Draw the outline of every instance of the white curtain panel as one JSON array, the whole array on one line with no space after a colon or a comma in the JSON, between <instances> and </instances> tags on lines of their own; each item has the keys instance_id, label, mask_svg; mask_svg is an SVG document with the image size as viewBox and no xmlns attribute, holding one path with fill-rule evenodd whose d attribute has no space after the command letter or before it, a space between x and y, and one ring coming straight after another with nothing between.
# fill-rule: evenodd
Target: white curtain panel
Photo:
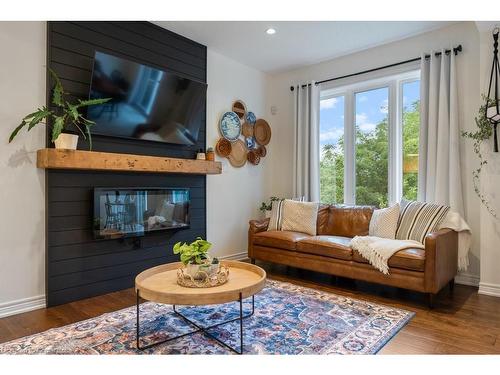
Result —
<instances>
[{"instance_id":1,"label":"white curtain panel","mask_svg":"<svg viewBox=\"0 0 500 375\"><path fill-rule=\"evenodd\" d=\"M312 82L304 89L299 85L295 87L294 94L294 154L293 173L293 194L295 197L304 196L307 201L319 202L320 198L319 175L319 104L320 100L319 95L319 86Z\"/></svg>"},{"instance_id":2,"label":"white curtain panel","mask_svg":"<svg viewBox=\"0 0 500 375\"><path fill-rule=\"evenodd\" d=\"M458 119L458 98L455 55L451 52L448 56L443 49L438 57L432 52L428 60L422 55L421 64L421 116L419 152L418 200L428 202L448 205L463 217L464 213L461 179L459 139L460 141L460 131Z\"/></svg>"}]
</instances>

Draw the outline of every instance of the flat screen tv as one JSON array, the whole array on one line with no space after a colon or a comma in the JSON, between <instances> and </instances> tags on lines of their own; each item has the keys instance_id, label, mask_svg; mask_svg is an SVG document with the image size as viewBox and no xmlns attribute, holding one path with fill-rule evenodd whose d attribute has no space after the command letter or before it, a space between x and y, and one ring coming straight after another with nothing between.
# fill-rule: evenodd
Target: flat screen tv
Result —
<instances>
[{"instance_id":1,"label":"flat screen tv","mask_svg":"<svg viewBox=\"0 0 500 375\"><path fill-rule=\"evenodd\" d=\"M190 195L188 188L94 188L94 217L93 222L95 239L107 239L142 236L149 232L155 232L167 230L188 228L190 223L189 214Z\"/></svg>"},{"instance_id":2,"label":"flat screen tv","mask_svg":"<svg viewBox=\"0 0 500 375\"><path fill-rule=\"evenodd\" d=\"M87 117L96 123L92 128L92 133L102 135L188 145L193 145L197 143L199 131L205 119L204 113L207 84L181 77L171 73L101 52L95 52L90 93L90 98L112 98L106 104L89 107Z\"/></svg>"}]
</instances>

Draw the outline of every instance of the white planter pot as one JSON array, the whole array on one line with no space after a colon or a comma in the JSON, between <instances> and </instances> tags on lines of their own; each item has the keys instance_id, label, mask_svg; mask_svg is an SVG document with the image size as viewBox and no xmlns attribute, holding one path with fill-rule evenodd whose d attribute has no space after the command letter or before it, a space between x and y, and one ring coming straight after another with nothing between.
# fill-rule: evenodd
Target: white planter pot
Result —
<instances>
[{"instance_id":1,"label":"white planter pot","mask_svg":"<svg viewBox=\"0 0 500 375\"><path fill-rule=\"evenodd\" d=\"M193 277L195 279L201 279L205 278L207 274L210 276L214 274L218 271L219 267L219 264L208 264L204 265L194 264L187 264L186 267L186 273Z\"/></svg>"},{"instance_id":2,"label":"white planter pot","mask_svg":"<svg viewBox=\"0 0 500 375\"><path fill-rule=\"evenodd\" d=\"M76 150L78 141L78 135L65 133L61 133L58 137L54 142L56 149L65 149Z\"/></svg>"},{"instance_id":3,"label":"white planter pot","mask_svg":"<svg viewBox=\"0 0 500 375\"><path fill-rule=\"evenodd\" d=\"M266 210L265 213L265 218L267 219L271 217L271 212L273 211L269 210Z\"/></svg>"}]
</instances>

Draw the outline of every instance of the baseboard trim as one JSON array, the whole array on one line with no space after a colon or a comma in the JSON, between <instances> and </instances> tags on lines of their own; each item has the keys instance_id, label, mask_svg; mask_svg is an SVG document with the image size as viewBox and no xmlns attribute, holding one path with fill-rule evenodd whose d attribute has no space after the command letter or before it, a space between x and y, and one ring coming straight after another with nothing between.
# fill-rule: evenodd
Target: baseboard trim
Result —
<instances>
[{"instance_id":1,"label":"baseboard trim","mask_svg":"<svg viewBox=\"0 0 500 375\"><path fill-rule=\"evenodd\" d=\"M245 250L245 252L243 252L227 255L218 257L221 259L224 260L241 260L246 259L248 258L248 254Z\"/></svg>"},{"instance_id":2,"label":"baseboard trim","mask_svg":"<svg viewBox=\"0 0 500 375\"><path fill-rule=\"evenodd\" d=\"M500 297L500 285L496 284L486 283L481 282L480 281L479 286L478 294L481 294L491 296Z\"/></svg>"},{"instance_id":3,"label":"baseboard trim","mask_svg":"<svg viewBox=\"0 0 500 375\"><path fill-rule=\"evenodd\" d=\"M479 286L480 279L478 275L476 275L468 273L459 273L455 278L455 283L458 284L477 287Z\"/></svg>"},{"instance_id":4,"label":"baseboard trim","mask_svg":"<svg viewBox=\"0 0 500 375\"><path fill-rule=\"evenodd\" d=\"M21 299L0 304L0 318L18 314L39 309L46 307L45 295L36 296L22 299Z\"/></svg>"}]
</instances>

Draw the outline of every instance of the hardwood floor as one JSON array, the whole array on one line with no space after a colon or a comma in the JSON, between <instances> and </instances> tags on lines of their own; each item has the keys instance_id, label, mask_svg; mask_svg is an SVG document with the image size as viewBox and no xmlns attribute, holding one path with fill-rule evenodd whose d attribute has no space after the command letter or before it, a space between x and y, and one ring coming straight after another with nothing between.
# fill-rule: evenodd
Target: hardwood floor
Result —
<instances>
[{"instance_id":1,"label":"hardwood floor","mask_svg":"<svg viewBox=\"0 0 500 375\"><path fill-rule=\"evenodd\" d=\"M432 310L428 309L424 296L419 293L346 279L333 277L317 273L258 262L268 273L269 278L290 282L350 297L414 311L417 315L378 353L383 354L500 354L500 298L491 297L477 294L477 288L456 284L453 294L446 288L436 297L436 307ZM132 288L51 308L38 310L0 319L0 342L4 342L17 338L93 317L127 307L135 304L135 295Z\"/></svg>"}]
</instances>

